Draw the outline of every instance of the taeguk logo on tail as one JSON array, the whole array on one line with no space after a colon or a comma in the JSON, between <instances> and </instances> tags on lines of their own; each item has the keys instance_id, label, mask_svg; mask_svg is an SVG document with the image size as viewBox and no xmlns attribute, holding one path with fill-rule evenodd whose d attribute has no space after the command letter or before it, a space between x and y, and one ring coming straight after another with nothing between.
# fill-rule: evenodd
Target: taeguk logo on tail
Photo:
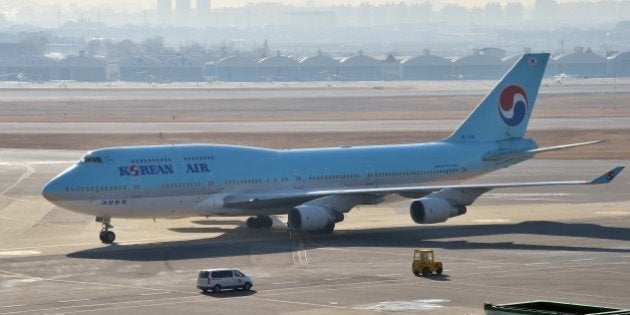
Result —
<instances>
[{"instance_id":1,"label":"taeguk logo on tail","mask_svg":"<svg viewBox=\"0 0 630 315\"><path fill-rule=\"evenodd\" d=\"M500 95L499 106L499 112L502 119L508 126L516 126L523 121L527 112L528 103L527 96L524 89L516 85L511 85L502 90Z\"/></svg>"}]
</instances>

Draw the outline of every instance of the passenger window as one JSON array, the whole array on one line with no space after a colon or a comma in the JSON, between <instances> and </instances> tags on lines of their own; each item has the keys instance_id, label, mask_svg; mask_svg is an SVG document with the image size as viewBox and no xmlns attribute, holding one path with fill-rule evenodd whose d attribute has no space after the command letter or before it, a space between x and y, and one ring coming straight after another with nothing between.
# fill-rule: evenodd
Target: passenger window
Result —
<instances>
[{"instance_id":1,"label":"passenger window","mask_svg":"<svg viewBox=\"0 0 630 315\"><path fill-rule=\"evenodd\" d=\"M243 277L244 275L238 271L235 270L234 272L234 276L237 277Z\"/></svg>"},{"instance_id":2,"label":"passenger window","mask_svg":"<svg viewBox=\"0 0 630 315\"><path fill-rule=\"evenodd\" d=\"M199 274L199 278L208 278L209 276L209 272L207 271L201 271Z\"/></svg>"}]
</instances>

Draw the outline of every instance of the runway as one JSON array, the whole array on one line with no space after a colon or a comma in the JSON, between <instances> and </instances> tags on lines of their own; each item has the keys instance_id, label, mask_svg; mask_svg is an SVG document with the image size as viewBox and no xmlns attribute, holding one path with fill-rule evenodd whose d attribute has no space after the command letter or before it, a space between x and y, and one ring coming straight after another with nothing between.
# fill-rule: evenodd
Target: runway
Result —
<instances>
[{"instance_id":1,"label":"runway","mask_svg":"<svg viewBox=\"0 0 630 315\"><path fill-rule=\"evenodd\" d=\"M17 101L24 102L48 100L92 101L114 100L192 100L201 99L214 100L233 99L236 92L239 98L248 100L263 99L321 98L326 97L338 98L359 97L386 97L484 95L496 85L497 80L453 80L451 81L403 81L345 82L341 81L327 82L215 82L154 84L127 82L97 83L73 82L50 82L42 84L18 84L14 82L0 82L0 90L3 96L2 101ZM540 94L609 94L630 92L630 78L572 78L561 83L550 79L543 79Z\"/></svg>"},{"instance_id":2,"label":"runway","mask_svg":"<svg viewBox=\"0 0 630 315\"><path fill-rule=\"evenodd\" d=\"M62 122L58 123L50 122L0 122L0 134L147 134L170 133L281 133L298 132L315 133L338 132L407 132L452 131L459 126L461 120L343 120L339 121L263 121L253 122L249 121L227 122ZM531 121L529 129L534 130L601 130L630 129L630 117L587 117L583 118L538 118Z\"/></svg>"},{"instance_id":3,"label":"runway","mask_svg":"<svg viewBox=\"0 0 630 315\"><path fill-rule=\"evenodd\" d=\"M97 234L100 227L93 218L56 208L40 197L39 191L46 181L81 157L84 151L2 149L0 153L0 270L0 314L102 314L119 313L150 314L191 313L234 314L235 310L292 314L363 314L367 313L482 314L483 302L501 303L542 299L616 307L629 307L630 255L630 177L626 171L612 184L592 187L565 187L491 191L470 207L467 214L437 225L421 226L412 223L408 213L409 201L353 209L333 234L290 238L283 224L286 218L279 216L270 231L248 230L244 225L244 218L196 218L177 220L112 220L120 243L110 246L100 245ZM629 165L629 160L533 160L473 181L490 182L590 179L617 165ZM198 269L225 266L237 267L254 279L254 290L204 295L194 288ZM444 276L424 278L413 276L410 269L413 248L434 248L445 267Z\"/></svg>"}]
</instances>

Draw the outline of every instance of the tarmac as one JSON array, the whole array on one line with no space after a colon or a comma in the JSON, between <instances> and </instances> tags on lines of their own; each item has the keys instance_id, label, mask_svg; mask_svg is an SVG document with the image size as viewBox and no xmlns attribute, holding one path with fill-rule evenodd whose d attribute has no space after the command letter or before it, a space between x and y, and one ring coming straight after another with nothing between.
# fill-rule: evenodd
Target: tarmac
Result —
<instances>
[{"instance_id":1,"label":"tarmac","mask_svg":"<svg viewBox=\"0 0 630 315\"><path fill-rule=\"evenodd\" d=\"M38 195L43 184L83 154L78 151L32 150L1 150L0 219L0 292L0 314L88 313L92 314L119 313L149 314L194 313L234 314L235 310L290 314L364 314L368 312L446 314L483 314L482 302L502 303L540 299L618 307L630 307L628 283L630 279L630 180L626 172L610 185L492 191L484 196L464 215L437 225L416 226L408 215L408 201L353 209L332 235L290 236L284 224L286 217L275 217L274 227L267 231L246 229L243 218L195 218L176 220L112 220L119 242L109 247L99 243L97 236L100 227L93 218L54 207ZM497 182L594 178L614 165L628 165L629 161L557 160L533 160L476 180ZM228 291L217 294L203 294L195 288L197 270L216 267L236 267L254 279L253 292ZM417 248L432 248L445 267L443 276L416 277L411 272L412 251Z\"/></svg>"},{"instance_id":2,"label":"tarmac","mask_svg":"<svg viewBox=\"0 0 630 315\"><path fill-rule=\"evenodd\" d=\"M285 227L286 216L274 217L274 227L269 230L248 230L244 217L208 218L191 218L175 220L138 220L112 219L118 242L110 246L101 244L98 238L99 224L91 217L57 208L42 198L40 192L43 184L82 157L84 150L0 149L0 314L162 314L233 313L304 314L378 314L387 313L416 314L483 314L483 302L504 303L541 299L630 309L630 176L627 170L609 185L494 190L484 195L463 215L435 225L416 225L409 216L409 200L375 206L361 206L351 211L331 235L290 235ZM536 159L469 181L474 182L504 182L591 179L618 165L629 165L630 160L554 160ZM253 291L226 291L216 294L204 294L195 287L198 269L234 267L251 276L254 282ZM415 248L432 248L445 267L443 276L417 277L411 273L412 253Z\"/></svg>"}]
</instances>

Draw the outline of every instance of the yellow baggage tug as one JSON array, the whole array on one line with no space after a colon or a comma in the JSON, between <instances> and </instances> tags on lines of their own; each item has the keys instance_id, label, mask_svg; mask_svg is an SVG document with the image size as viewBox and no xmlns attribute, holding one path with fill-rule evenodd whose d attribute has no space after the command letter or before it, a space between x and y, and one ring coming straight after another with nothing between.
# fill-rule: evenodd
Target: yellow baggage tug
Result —
<instances>
[{"instance_id":1,"label":"yellow baggage tug","mask_svg":"<svg viewBox=\"0 0 630 315\"><path fill-rule=\"evenodd\" d=\"M433 273L440 275L442 274L443 270L442 262L434 260L434 255L433 250L425 249L416 249L414 252L414 259L412 265L412 271L414 275L418 276L422 273L422 276L427 276Z\"/></svg>"}]
</instances>

